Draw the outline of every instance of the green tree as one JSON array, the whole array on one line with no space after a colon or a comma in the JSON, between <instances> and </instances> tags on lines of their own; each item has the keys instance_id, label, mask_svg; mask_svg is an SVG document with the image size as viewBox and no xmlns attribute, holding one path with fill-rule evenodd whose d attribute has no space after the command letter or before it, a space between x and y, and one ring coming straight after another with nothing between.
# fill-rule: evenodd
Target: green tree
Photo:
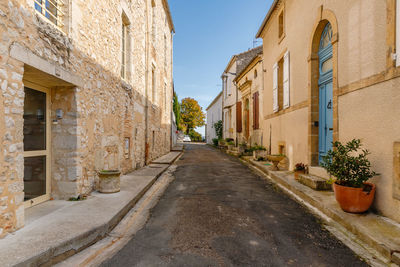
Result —
<instances>
[{"instance_id":1,"label":"green tree","mask_svg":"<svg viewBox=\"0 0 400 267\"><path fill-rule=\"evenodd\" d=\"M181 125L181 109L177 94L174 91L173 104L173 111L175 115L177 128L178 130L182 130Z\"/></svg>"},{"instance_id":2,"label":"green tree","mask_svg":"<svg viewBox=\"0 0 400 267\"><path fill-rule=\"evenodd\" d=\"M184 98L181 102L181 123L185 125L186 127L186 131L187 135L189 133L191 129L195 129L196 127L200 127L205 125L205 114L202 109L201 107L195 99L191 98Z\"/></svg>"}]
</instances>

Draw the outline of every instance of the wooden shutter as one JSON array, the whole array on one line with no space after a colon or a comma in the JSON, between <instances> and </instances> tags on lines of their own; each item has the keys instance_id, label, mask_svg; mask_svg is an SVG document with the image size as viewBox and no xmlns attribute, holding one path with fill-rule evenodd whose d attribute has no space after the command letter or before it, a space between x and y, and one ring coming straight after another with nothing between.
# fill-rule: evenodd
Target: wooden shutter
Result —
<instances>
[{"instance_id":1,"label":"wooden shutter","mask_svg":"<svg viewBox=\"0 0 400 267\"><path fill-rule=\"evenodd\" d=\"M237 102L236 109L236 124L237 132L240 133L242 132L242 102L238 101L240 102Z\"/></svg>"},{"instance_id":2,"label":"wooden shutter","mask_svg":"<svg viewBox=\"0 0 400 267\"><path fill-rule=\"evenodd\" d=\"M278 72L279 66L278 68L278 63L275 63L273 67L273 112L277 112L279 111L278 94Z\"/></svg>"},{"instance_id":3,"label":"wooden shutter","mask_svg":"<svg viewBox=\"0 0 400 267\"><path fill-rule=\"evenodd\" d=\"M287 51L284 56L283 83L283 107L284 109L289 107L290 105L290 64L289 51Z\"/></svg>"},{"instance_id":4,"label":"wooden shutter","mask_svg":"<svg viewBox=\"0 0 400 267\"><path fill-rule=\"evenodd\" d=\"M253 128L254 130L259 129L259 92L257 92L253 94Z\"/></svg>"}]
</instances>

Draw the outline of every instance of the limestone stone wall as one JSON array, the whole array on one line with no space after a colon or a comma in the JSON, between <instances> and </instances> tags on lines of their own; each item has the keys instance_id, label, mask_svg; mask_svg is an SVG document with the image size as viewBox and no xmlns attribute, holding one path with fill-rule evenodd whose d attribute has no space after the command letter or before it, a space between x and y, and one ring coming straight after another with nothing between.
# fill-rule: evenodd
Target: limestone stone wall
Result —
<instances>
[{"instance_id":1,"label":"limestone stone wall","mask_svg":"<svg viewBox=\"0 0 400 267\"><path fill-rule=\"evenodd\" d=\"M50 89L51 129L51 178L50 198L64 199L81 194L87 194L96 189L98 179L97 172L102 169L121 169L125 174L170 151L170 138L172 87L172 25L168 17L166 0L129 0L115 1L109 0L65 1L65 26L61 31L35 11L33 0L11 0L0 2L0 134L2 150L0 154L0 237L23 226L24 222L24 155L23 140L24 84L30 82ZM121 79L121 67L122 23L127 24L127 76ZM151 66L156 66L155 71L157 79L156 86L157 101L152 101ZM151 35L153 17L157 35L153 41ZM64 118L56 120L56 110L62 110ZM146 143L150 148L146 156ZM152 8L155 16L150 16Z\"/></svg>"}]
</instances>

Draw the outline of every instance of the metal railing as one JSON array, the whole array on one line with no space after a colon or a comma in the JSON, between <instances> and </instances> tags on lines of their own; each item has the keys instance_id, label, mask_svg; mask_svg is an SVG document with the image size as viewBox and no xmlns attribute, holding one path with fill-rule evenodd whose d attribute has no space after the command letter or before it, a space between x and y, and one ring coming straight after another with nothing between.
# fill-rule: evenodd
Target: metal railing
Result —
<instances>
[{"instance_id":1,"label":"metal railing","mask_svg":"<svg viewBox=\"0 0 400 267\"><path fill-rule=\"evenodd\" d=\"M65 13L63 12L64 2L63 0L34 0L35 7L36 11L40 14L46 19L58 27L58 28L63 29L64 25L65 25L63 21L64 21Z\"/></svg>"}]
</instances>

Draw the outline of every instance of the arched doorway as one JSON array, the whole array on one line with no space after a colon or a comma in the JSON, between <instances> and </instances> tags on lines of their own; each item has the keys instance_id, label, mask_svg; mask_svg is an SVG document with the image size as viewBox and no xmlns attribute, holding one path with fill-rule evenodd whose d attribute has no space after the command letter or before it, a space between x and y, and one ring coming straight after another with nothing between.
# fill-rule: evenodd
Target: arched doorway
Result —
<instances>
[{"instance_id":1,"label":"arched doorway","mask_svg":"<svg viewBox=\"0 0 400 267\"><path fill-rule=\"evenodd\" d=\"M318 150L319 154L319 162L321 162L323 156L332 148L333 134L333 60L332 37L332 27L330 23L327 23L322 33L320 41L318 54L319 60L319 78L318 82L319 90L319 140L319 146Z\"/></svg>"}]
</instances>

